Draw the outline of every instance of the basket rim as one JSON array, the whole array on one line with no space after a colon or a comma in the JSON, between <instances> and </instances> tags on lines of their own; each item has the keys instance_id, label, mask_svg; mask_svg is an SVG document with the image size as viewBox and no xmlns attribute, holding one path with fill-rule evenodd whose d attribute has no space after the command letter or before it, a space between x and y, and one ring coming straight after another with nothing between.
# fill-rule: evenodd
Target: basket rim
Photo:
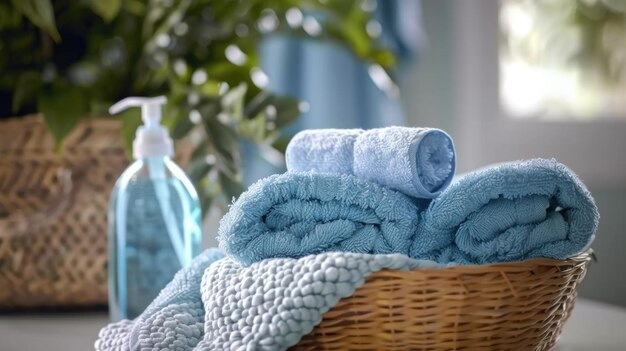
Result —
<instances>
[{"instance_id":1,"label":"basket rim","mask_svg":"<svg viewBox=\"0 0 626 351\"><path fill-rule=\"evenodd\" d=\"M574 263L586 262L590 260L593 254L593 250L591 248L587 250L565 259L557 259L541 257L537 257L519 261L503 262L499 262L487 264L465 265L467 267L507 266L520 264L535 265L553 265L557 266L564 265L570 265Z\"/></svg>"},{"instance_id":2,"label":"basket rim","mask_svg":"<svg viewBox=\"0 0 626 351\"><path fill-rule=\"evenodd\" d=\"M505 271L508 272L519 272L528 271L530 267L544 266L559 267L569 267L588 264L592 260L594 253L591 248L574 256L561 260L541 257L533 258L521 261L501 262L486 264L462 265L432 267L424 269L401 270L389 269L383 269L372 274L379 275L391 274L391 275L412 273L419 274L457 275L462 274L480 274Z\"/></svg>"},{"instance_id":3,"label":"basket rim","mask_svg":"<svg viewBox=\"0 0 626 351\"><path fill-rule=\"evenodd\" d=\"M563 325L570 314L576 300L576 289L584 277L593 254L591 249L563 260L536 258L515 262L503 262L481 265L470 265L407 270L380 270L368 276L363 285L357 288L351 296L343 298L330 310L324 313L322 321L313 331L302 338L293 350L374 350L389 349L400 350L413 349L446 350L456 349L524 350L532 347L538 349L551 349L558 339ZM349 347L355 342L363 347Z\"/></svg>"}]
</instances>

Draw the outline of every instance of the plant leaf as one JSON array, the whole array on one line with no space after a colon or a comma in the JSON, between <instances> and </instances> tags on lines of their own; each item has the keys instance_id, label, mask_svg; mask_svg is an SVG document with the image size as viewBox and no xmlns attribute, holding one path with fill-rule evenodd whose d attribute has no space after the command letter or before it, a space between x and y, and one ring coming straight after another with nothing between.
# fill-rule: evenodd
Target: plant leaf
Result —
<instances>
[{"instance_id":1,"label":"plant leaf","mask_svg":"<svg viewBox=\"0 0 626 351\"><path fill-rule=\"evenodd\" d=\"M198 184L194 184L194 186L198 192L202 211L203 218L209 211L215 199L219 198L220 192L220 188L217 179L213 179L209 176L202 178Z\"/></svg>"},{"instance_id":2,"label":"plant leaf","mask_svg":"<svg viewBox=\"0 0 626 351\"><path fill-rule=\"evenodd\" d=\"M189 111L184 105L183 107L171 93L168 97L168 102L163 106L162 111L163 116L160 123L168 129L171 137L175 140L183 138L191 130L194 125L189 118Z\"/></svg>"},{"instance_id":3,"label":"plant leaf","mask_svg":"<svg viewBox=\"0 0 626 351\"><path fill-rule=\"evenodd\" d=\"M243 187L242 183L240 179L234 179L228 175L222 172L219 172L218 179L221 187L227 200L228 201L239 196L243 191Z\"/></svg>"},{"instance_id":4,"label":"plant leaf","mask_svg":"<svg viewBox=\"0 0 626 351\"><path fill-rule=\"evenodd\" d=\"M107 22L111 22L116 16L119 12L122 4L122 0L91 0L89 4L93 11L97 14Z\"/></svg>"},{"instance_id":5,"label":"plant leaf","mask_svg":"<svg viewBox=\"0 0 626 351\"><path fill-rule=\"evenodd\" d=\"M200 86L198 90L204 95L210 97L215 97L213 98L219 97L220 87L220 86L219 82L210 80Z\"/></svg>"},{"instance_id":6,"label":"plant leaf","mask_svg":"<svg viewBox=\"0 0 626 351\"><path fill-rule=\"evenodd\" d=\"M377 49L372 52L372 55L375 61L382 66L386 68L388 68L392 67L397 64L396 63L396 58L394 54L390 51L385 49Z\"/></svg>"},{"instance_id":7,"label":"plant leaf","mask_svg":"<svg viewBox=\"0 0 626 351\"><path fill-rule=\"evenodd\" d=\"M65 86L51 91L44 91L39 94L37 101L37 107L40 112L44 114L44 119L46 124L53 135L55 140L55 146L58 151L63 140L74 128L85 115L87 113L89 106L87 98L80 89L70 86Z\"/></svg>"},{"instance_id":8,"label":"plant leaf","mask_svg":"<svg viewBox=\"0 0 626 351\"><path fill-rule=\"evenodd\" d=\"M275 96L272 103L276 106L277 112L275 123L277 128L281 128L291 123L297 119L300 114L299 104L298 100L294 98L288 97Z\"/></svg>"},{"instance_id":9,"label":"plant leaf","mask_svg":"<svg viewBox=\"0 0 626 351\"><path fill-rule=\"evenodd\" d=\"M125 148L130 160L133 156L133 149L132 145L136 135L136 131L138 127L142 124L141 115L140 109L132 108L119 113L116 118L120 118L122 126L121 132L124 143Z\"/></svg>"},{"instance_id":10,"label":"plant leaf","mask_svg":"<svg viewBox=\"0 0 626 351\"><path fill-rule=\"evenodd\" d=\"M202 218L205 218L211 208L213 201L214 195L208 192L204 187L199 189L196 185L196 188L199 192L199 196L200 204L202 212Z\"/></svg>"},{"instance_id":11,"label":"plant leaf","mask_svg":"<svg viewBox=\"0 0 626 351\"><path fill-rule=\"evenodd\" d=\"M53 7L50 0L12 0L14 7L31 21L36 26L44 30L57 42L59 42L61 38L56 26Z\"/></svg>"},{"instance_id":12,"label":"plant leaf","mask_svg":"<svg viewBox=\"0 0 626 351\"><path fill-rule=\"evenodd\" d=\"M187 173L191 181L195 185L199 184L203 178L207 176L209 172L212 168L212 166L206 162L204 158L200 159L192 160L190 164L187 169Z\"/></svg>"},{"instance_id":13,"label":"plant leaf","mask_svg":"<svg viewBox=\"0 0 626 351\"><path fill-rule=\"evenodd\" d=\"M240 122L237 127L240 136L254 141L258 143L263 142L266 138L266 118L265 114L261 113L255 117L251 119L245 119Z\"/></svg>"},{"instance_id":14,"label":"plant leaf","mask_svg":"<svg viewBox=\"0 0 626 351\"><path fill-rule=\"evenodd\" d=\"M262 112L265 107L270 104L273 100L273 95L265 91L261 91L261 92L255 95L245 106L244 113L247 117L251 118Z\"/></svg>"},{"instance_id":15,"label":"plant leaf","mask_svg":"<svg viewBox=\"0 0 626 351\"><path fill-rule=\"evenodd\" d=\"M364 12L360 11L351 11L344 21L343 27L345 38L352 46L353 50L357 56L363 58L367 57L368 51L371 45L371 41L365 29L366 24L369 16Z\"/></svg>"},{"instance_id":16,"label":"plant leaf","mask_svg":"<svg viewBox=\"0 0 626 351\"><path fill-rule=\"evenodd\" d=\"M288 145L292 137L288 136L280 136L272 143L272 147L278 151L284 154L285 154Z\"/></svg>"},{"instance_id":17,"label":"plant leaf","mask_svg":"<svg viewBox=\"0 0 626 351\"><path fill-rule=\"evenodd\" d=\"M176 116L171 125L170 132L172 138L176 140L180 139L184 137L192 130L195 125L190 119L188 114L180 113Z\"/></svg>"},{"instance_id":18,"label":"plant leaf","mask_svg":"<svg viewBox=\"0 0 626 351\"><path fill-rule=\"evenodd\" d=\"M222 105L223 109L230 112L230 114L235 121L240 121L243 119L244 107L244 100L246 95L247 87L246 83L241 83L236 87L228 91L222 98Z\"/></svg>"},{"instance_id":19,"label":"plant leaf","mask_svg":"<svg viewBox=\"0 0 626 351\"><path fill-rule=\"evenodd\" d=\"M240 146L238 136L234 130L224 125L215 119L204 119L204 126L208 136L211 141L219 160L223 162L226 170L234 174L238 171L240 166L239 161Z\"/></svg>"},{"instance_id":20,"label":"plant leaf","mask_svg":"<svg viewBox=\"0 0 626 351\"><path fill-rule=\"evenodd\" d=\"M254 118L263 112L269 106L273 105L276 109L276 116L275 123L277 128L279 129L295 120L300 114L299 105L299 101L295 98L283 96L279 96L265 92L262 92L258 94L246 105L244 113L249 118Z\"/></svg>"},{"instance_id":21,"label":"plant leaf","mask_svg":"<svg viewBox=\"0 0 626 351\"><path fill-rule=\"evenodd\" d=\"M35 71L27 71L22 73L18 79L15 88L13 96L12 105L12 112L17 113L22 105L33 98L39 89L41 85L41 80L40 75Z\"/></svg>"}]
</instances>

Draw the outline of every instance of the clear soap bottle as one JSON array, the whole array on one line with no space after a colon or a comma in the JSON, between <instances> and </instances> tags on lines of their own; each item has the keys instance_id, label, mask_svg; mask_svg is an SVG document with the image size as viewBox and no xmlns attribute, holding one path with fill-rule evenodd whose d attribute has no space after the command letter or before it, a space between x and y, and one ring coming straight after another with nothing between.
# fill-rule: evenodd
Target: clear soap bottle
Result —
<instances>
[{"instance_id":1,"label":"clear soap bottle","mask_svg":"<svg viewBox=\"0 0 626 351\"><path fill-rule=\"evenodd\" d=\"M109 311L111 320L133 319L141 313L180 269L190 264L191 259L199 254L201 237L201 210L197 194L191 182L181 168L172 161L173 144L166 128L160 125L162 104L166 102L165 97L149 98L129 97L111 106L110 113L115 114L129 107L141 106L144 125L138 128L133 145L134 162L125 170L116 183L110 198L108 218L109 236Z\"/></svg>"}]
</instances>

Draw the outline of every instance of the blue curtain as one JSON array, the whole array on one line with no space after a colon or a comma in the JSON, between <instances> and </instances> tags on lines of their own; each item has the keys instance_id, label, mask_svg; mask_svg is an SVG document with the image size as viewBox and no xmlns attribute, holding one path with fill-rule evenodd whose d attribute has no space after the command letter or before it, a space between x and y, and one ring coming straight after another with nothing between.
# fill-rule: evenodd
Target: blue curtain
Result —
<instances>
[{"instance_id":1,"label":"blue curtain","mask_svg":"<svg viewBox=\"0 0 626 351\"><path fill-rule=\"evenodd\" d=\"M370 128L383 126L404 124L405 118L399 98L390 95L376 86L369 74L367 66L346 50L332 43L327 43L277 34L265 40L260 46L261 67L270 79L268 89L277 93L295 97L308 104L309 110L303 113L287 133L292 135L300 130L312 128ZM402 84L403 72L415 58L417 49L422 41L421 14L419 0L386 0L377 2L375 15L382 28L382 39L385 45L395 53L399 61L396 74ZM270 174L284 171L281 167L271 164L254 152L252 147L244 145L244 182L248 184Z\"/></svg>"}]
</instances>

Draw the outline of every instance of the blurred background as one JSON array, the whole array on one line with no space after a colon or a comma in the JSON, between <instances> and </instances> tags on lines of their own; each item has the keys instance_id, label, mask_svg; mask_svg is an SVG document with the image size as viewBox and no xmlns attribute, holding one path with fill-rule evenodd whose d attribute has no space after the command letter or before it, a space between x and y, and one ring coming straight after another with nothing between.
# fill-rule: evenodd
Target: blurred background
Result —
<instances>
[{"instance_id":1,"label":"blurred background","mask_svg":"<svg viewBox=\"0 0 626 351\"><path fill-rule=\"evenodd\" d=\"M0 4L0 115L6 140L27 118L45 126L51 136L40 142L64 160L72 157L73 143L86 137L71 136L93 117L106 117L106 107L127 95L168 95L165 122L178 142L178 152L202 198L203 209L207 212L205 247L214 245L217 222L230 200L256 179L284 170L283 151L291 135L304 128L368 128L391 125L429 126L447 130L455 140L460 173L496 162L535 157L556 158L579 174L597 200L602 218L594 247L598 258L582 287L581 296L626 306L626 275L621 271L626 253L626 154L626 0L482 0L470 1L408 0L382 1L369 0L199 1L168 0L142 1L64 1L32 0ZM46 182L20 190L9 186L0 202L0 236L16 226L15 215L41 211L39 201L22 201L25 193L40 198L55 194L64 177L56 169ZM139 121L138 112L128 112L115 127L121 141L99 154L124 157ZM0 267L8 278L15 266L0 252ZM5 157L4 180L14 177L15 164ZM26 155L26 149L4 147L3 155ZM110 175L99 192L105 194L116 176ZM89 221L107 221L102 213ZM15 248L5 244L5 255Z\"/></svg>"}]
</instances>

